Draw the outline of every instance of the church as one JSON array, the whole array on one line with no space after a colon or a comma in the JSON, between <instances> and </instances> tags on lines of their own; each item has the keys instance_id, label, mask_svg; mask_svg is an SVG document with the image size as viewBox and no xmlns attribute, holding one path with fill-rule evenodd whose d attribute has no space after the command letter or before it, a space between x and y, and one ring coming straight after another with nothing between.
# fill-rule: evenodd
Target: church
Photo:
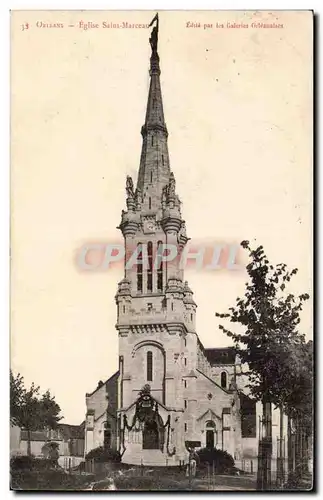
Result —
<instances>
[{"instance_id":1,"label":"church","mask_svg":"<svg viewBox=\"0 0 323 500\"><path fill-rule=\"evenodd\" d=\"M119 370L105 382L100 382L94 392L86 394L85 454L99 446L119 450L123 463L162 466L179 465L186 461L189 448L215 447L228 451L237 461L247 456L257 456L258 406L249 398L245 389L247 381L233 347L221 348L205 348L199 338L195 325L197 306L178 259L163 259L168 246L177 247L179 256L189 240L181 211L181 202L177 194L175 176L170 164L168 149L168 132L165 121L160 80L160 58L158 52L158 16L151 34L150 85L145 120L141 130L142 144L140 163L136 185L128 175L126 183L126 210L122 210L119 228L124 238L125 254L124 278L118 284L116 296L117 318L116 326L119 342Z\"/></svg>"}]
</instances>

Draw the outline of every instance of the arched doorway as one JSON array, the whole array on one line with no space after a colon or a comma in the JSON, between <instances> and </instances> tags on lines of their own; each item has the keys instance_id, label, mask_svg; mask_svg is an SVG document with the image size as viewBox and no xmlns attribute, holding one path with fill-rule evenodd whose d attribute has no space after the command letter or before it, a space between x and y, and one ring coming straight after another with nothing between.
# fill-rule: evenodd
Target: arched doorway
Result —
<instances>
[{"instance_id":1,"label":"arched doorway","mask_svg":"<svg viewBox=\"0 0 323 500\"><path fill-rule=\"evenodd\" d=\"M143 449L159 449L159 438L158 425L156 421L154 420L147 420L144 425L143 436Z\"/></svg>"},{"instance_id":2,"label":"arched doorway","mask_svg":"<svg viewBox=\"0 0 323 500\"><path fill-rule=\"evenodd\" d=\"M216 426L214 422L210 420L206 422L206 448L208 448L210 449L215 447L216 445Z\"/></svg>"},{"instance_id":3,"label":"arched doorway","mask_svg":"<svg viewBox=\"0 0 323 500\"><path fill-rule=\"evenodd\" d=\"M209 448L214 448L214 432L215 431L207 429L209 430L206 430L206 447Z\"/></svg>"}]
</instances>

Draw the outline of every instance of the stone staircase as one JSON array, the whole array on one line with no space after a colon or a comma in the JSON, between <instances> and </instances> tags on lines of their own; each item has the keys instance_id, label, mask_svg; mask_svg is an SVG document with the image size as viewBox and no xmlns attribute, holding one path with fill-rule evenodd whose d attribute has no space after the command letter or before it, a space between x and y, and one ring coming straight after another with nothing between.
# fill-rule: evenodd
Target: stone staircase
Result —
<instances>
[{"instance_id":1,"label":"stone staircase","mask_svg":"<svg viewBox=\"0 0 323 500\"><path fill-rule=\"evenodd\" d=\"M174 460L175 457L168 457L168 455L163 453L159 450L150 450L134 449L132 448L130 452L127 448L122 458L122 462L126 464L135 465L139 465L154 467L167 466L171 466L178 465L177 461Z\"/></svg>"}]
</instances>

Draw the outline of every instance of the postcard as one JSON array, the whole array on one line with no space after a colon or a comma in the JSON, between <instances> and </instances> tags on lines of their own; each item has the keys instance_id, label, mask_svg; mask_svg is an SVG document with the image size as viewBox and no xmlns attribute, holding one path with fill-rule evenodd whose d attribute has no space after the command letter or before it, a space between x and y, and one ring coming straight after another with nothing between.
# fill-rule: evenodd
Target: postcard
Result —
<instances>
[{"instance_id":1,"label":"postcard","mask_svg":"<svg viewBox=\"0 0 323 500\"><path fill-rule=\"evenodd\" d=\"M19 10L11 12L11 294L10 447L11 489L16 490L284 491L313 489L314 434L313 421L313 25L313 11L99 11Z\"/></svg>"}]
</instances>

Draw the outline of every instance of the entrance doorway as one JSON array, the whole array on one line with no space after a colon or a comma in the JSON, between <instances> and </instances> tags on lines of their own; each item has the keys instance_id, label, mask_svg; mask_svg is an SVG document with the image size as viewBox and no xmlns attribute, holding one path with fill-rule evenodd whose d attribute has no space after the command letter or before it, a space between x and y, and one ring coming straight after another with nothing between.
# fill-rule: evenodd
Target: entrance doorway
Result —
<instances>
[{"instance_id":1,"label":"entrance doorway","mask_svg":"<svg viewBox=\"0 0 323 500\"><path fill-rule=\"evenodd\" d=\"M214 431L212 430L206 430L206 447L209 448L214 448Z\"/></svg>"},{"instance_id":2,"label":"entrance doorway","mask_svg":"<svg viewBox=\"0 0 323 500\"><path fill-rule=\"evenodd\" d=\"M143 449L159 449L159 436L157 422L156 422L152 420L149 420L145 422L143 433Z\"/></svg>"},{"instance_id":3,"label":"entrance doorway","mask_svg":"<svg viewBox=\"0 0 323 500\"><path fill-rule=\"evenodd\" d=\"M215 447L216 445L216 426L214 421L210 420L206 422L206 447L210 449Z\"/></svg>"}]
</instances>

